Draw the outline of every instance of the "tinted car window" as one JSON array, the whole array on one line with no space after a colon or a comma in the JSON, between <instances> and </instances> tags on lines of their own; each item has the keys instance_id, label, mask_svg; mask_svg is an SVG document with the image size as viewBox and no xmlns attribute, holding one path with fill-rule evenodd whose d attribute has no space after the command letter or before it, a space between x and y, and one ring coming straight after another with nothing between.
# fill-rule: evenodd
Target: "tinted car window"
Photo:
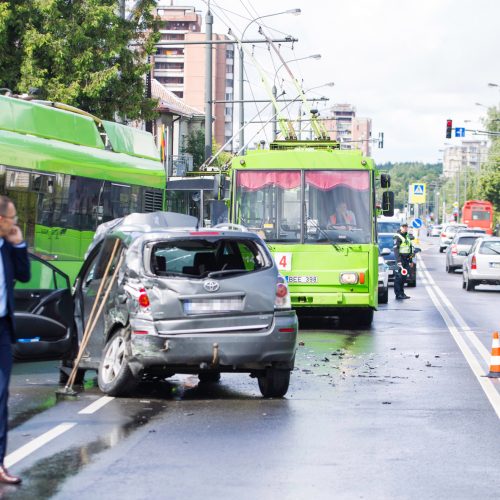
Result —
<instances>
[{"instance_id":1,"label":"tinted car window","mask_svg":"<svg viewBox=\"0 0 500 500\"><path fill-rule=\"evenodd\" d=\"M382 233L396 233L400 228L400 223L398 222L377 222L377 232Z\"/></svg>"},{"instance_id":2,"label":"tinted car window","mask_svg":"<svg viewBox=\"0 0 500 500\"><path fill-rule=\"evenodd\" d=\"M206 277L210 272L231 270L254 271L271 266L261 245L255 241L251 240L219 239L205 239L179 239L162 242L155 245L152 250L150 267L153 273L161 276L176 275L186 275L198 277Z\"/></svg>"},{"instance_id":3,"label":"tinted car window","mask_svg":"<svg viewBox=\"0 0 500 500\"><path fill-rule=\"evenodd\" d=\"M380 236L379 234L378 240L378 244L380 252L383 248L387 248L392 249L394 245L393 237L391 236Z\"/></svg>"},{"instance_id":4,"label":"tinted car window","mask_svg":"<svg viewBox=\"0 0 500 500\"><path fill-rule=\"evenodd\" d=\"M467 237L462 237L458 238L457 244L460 245L472 245L474 242L478 237L470 236L465 236Z\"/></svg>"},{"instance_id":5,"label":"tinted car window","mask_svg":"<svg viewBox=\"0 0 500 500\"><path fill-rule=\"evenodd\" d=\"M500 255L500 241L484 241L479 250L480 255L481 254L494 255Z\"/></svg>"}]
</instances>

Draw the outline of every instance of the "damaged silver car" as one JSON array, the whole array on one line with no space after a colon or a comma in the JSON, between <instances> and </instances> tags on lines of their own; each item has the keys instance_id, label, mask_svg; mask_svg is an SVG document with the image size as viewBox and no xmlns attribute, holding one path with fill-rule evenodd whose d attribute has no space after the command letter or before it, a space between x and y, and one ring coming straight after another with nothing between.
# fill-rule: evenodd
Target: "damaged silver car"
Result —
<instances>
[{"instance_id":1,"label":"damaged silver car","mask_svg":"<svg viewBox=\"0 0 500 500\"><path fill-rule=\"evenodd\" d=\"M296 313L292 310L287 286L264 242L255 233L227 228L198 229L195 217L163 212L135 214L105 224L99 228L75 284L74 299L76 327L80 341L86 329L90 339L79 366L80 370L97 369L99 388L107 394L115 396L129 393L143 377L150 375L167 377L177 373L198 374L200 381L218 381L222 372L247 372L257 379L263 397L281 397L286 394L294 365L298 327ZM100 304L104 304L102 314L94 320L90 317Z\"/></svg>"}]
</instances>

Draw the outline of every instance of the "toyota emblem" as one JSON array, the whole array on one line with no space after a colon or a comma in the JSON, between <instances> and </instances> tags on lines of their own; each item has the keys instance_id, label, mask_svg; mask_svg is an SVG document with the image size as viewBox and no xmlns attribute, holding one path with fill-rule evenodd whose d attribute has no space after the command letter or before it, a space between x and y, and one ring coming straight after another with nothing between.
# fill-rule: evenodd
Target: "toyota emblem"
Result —
<instances>
[{"instance_id":1,"label":"toyota emblem","mask_svg":"<svg viewBox=\"0 0 500 500\"><path fill-rule=\"evenodd\" d=\"M203 283L203 285L204 289L209 292L215 292L219 290L220 286L219 282L218 282L214 280L208 280Z\"/></svg>"}]
</instances>

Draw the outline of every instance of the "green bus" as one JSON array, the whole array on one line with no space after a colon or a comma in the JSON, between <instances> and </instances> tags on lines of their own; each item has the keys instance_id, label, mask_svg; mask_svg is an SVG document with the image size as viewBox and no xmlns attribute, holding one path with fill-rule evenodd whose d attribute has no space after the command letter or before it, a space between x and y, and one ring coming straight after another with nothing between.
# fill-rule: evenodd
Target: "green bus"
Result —
<instances>
[{"instance_id":1,"label":"green bus","mask_svg":"<svg viewBox=\"0 0 500 500\"><path fill-rule=\"evenodd\" d=\"M392 215L394 194L388 190L383 193L383 209L377 208L375 191L378 178L382 187L390 187L389 175L377 173L373 160L362 156L360 150L341 150L337 142L325 140L317 141L295 141L275 141L268 150L254 150L233 159L230 171L231 181L230 222L244 226L261 234L268 244L283 275L288 283L293 307L304 315L338 316L347 324L354 326L369 326L373 319L373 313L378 305L378 253L376 227L376 214Z\"/></svg>"},{"instance_id":2,"label":"green bus","mask_svg":"<svg viewBox=\"0 0 500 500\"><path fill-rule=\"evenodd\" d=\"M88 246L92 239L97 225L132 212L148 212L164 209L166 174L152 135L138 129L98 119L80 110L62 104L39 101L30 101L0 94L0 193L9 196L16 205L20 225L31 252L53 263L72 279L76 276Z\"/></svg>"}]
</instances>

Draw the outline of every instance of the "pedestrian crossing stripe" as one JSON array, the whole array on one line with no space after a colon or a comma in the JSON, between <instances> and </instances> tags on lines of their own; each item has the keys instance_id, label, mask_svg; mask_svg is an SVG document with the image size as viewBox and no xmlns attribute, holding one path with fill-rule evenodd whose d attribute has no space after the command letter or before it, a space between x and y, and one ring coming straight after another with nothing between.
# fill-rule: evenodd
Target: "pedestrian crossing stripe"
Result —
<instances>
[{"instance_id":1,"label":"pedestrian crossing stripe","mask_svg":"<svg viewBox=\"0 0 500 500\"><path fill-rule=\"evenodd\" d=\"M424 193L424 185L422 184L414 184L414 194L417 195L423 195Z\"/></svg>"}]
</instances>

